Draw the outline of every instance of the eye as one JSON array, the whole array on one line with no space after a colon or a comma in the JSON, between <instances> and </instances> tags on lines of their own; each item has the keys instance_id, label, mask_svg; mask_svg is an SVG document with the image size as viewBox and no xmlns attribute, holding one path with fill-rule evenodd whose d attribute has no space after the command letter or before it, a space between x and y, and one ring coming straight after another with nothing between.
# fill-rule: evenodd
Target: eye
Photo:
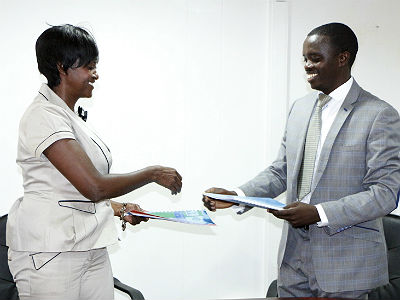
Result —
<instances>
[{"instance_id":1,"label":"eye","mask_svg":"<svg viewBox=\"0 0 400 300\"><path fill-rule=\"evenodd\" d=\"M312 55L310 58L311 61L315 63L320 62L322 59L322 57L318 55Z\"/></svg>"},{"instance_id":2,"label":"eye","mask_svg":"<svg viewBox=\"0 0 400 300\"><path fill-rule=\"evenodd\" d=\"M96 69L97 65L95 62L93 62L89 63L86 67L87 69L91 71L95 69Z\"/></svg>"},{"instance_id":3,"label":"eye","mask_svg":"<svg viewBox=\"0 0 400 300\"><path fill-rule=\"evenodd\" d=\"M92 70L96 69L96 66L89 66L87 67L89 71L94 71Z\"/></svg>"}]
</instances>

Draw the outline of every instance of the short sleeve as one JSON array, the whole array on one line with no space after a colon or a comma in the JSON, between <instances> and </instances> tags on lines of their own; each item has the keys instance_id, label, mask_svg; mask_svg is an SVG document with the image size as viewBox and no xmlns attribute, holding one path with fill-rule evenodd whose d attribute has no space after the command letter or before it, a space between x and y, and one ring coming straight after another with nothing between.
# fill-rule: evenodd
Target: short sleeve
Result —
<instances>
[{"instance_id":1,"label":"short sleeve","mask_svg":"<svg viewBox=\"0 0 400 300\"><path fill-rule=\"evenodd\" d=\"M44 150L57 141L63 139L75 139L74 133L69 116L64 109L55 105L48 105L46 106L36 106L27 111L23 117L20 124L20 138L22 143L30 155L40 158Z\"/></svg>"}]
</instances>

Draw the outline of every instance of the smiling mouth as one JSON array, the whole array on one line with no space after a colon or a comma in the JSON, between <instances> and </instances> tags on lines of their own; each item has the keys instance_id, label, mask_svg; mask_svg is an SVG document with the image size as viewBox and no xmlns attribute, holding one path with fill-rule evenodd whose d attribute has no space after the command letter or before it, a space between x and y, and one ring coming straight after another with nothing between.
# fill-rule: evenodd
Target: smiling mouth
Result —
<instances>
[{"instance_id":1,"label":"smiling mouth","mask_svg":"<svg viewBox=\"0 0 400 300\"><path fill-rule=\"evenodd\" d=\"M307 75L306 73L307 79L307 81L311 81L312 80L317 76L319 75L315 73L308 73Z\"/></svg>"},{"instance_id":2,"label":"smiling mouth","mask_svg":"<svg viewBox=\"0 0 400 300\"><path fill-rule=\"evenodd\" d=\"M90 82L89 81L89 85L94 88L94 83Z\"/></svg>"}]
</instances>

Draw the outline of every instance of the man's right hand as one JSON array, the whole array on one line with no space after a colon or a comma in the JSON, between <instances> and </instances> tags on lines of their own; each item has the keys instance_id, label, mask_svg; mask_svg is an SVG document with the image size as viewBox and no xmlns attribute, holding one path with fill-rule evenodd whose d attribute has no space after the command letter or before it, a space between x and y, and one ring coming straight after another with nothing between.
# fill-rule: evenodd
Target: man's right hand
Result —
<instances>
[{"instance_id":1,"label":"man's right hand","mask_svg":"<svg viewBox=\"0 0 400 300\"><path fill-rule=\"evenodd\" d=\"M235 204L234 203L213 199L203 195L202 201L203 201L205 207L209 209L211 211L216 211L216 209L221 209L230 207ZM208 189L204 192L207 193L223 194L230 195L237 195L237 193L233 191L229 191L225 189L213 187L213 188Z\"/></svg>"}]
</instances>

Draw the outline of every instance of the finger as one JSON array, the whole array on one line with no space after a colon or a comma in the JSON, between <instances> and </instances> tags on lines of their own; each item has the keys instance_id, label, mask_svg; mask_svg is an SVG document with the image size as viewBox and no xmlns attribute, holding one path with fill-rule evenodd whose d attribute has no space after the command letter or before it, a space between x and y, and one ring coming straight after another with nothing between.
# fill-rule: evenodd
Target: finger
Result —
<instances>
[{"instance_id":1,"label":"finger","mask_svg":"<svg viewBox=\"0 0 400 300\"><path fill-rule=\"evenodd\" d=\"M133 218L133 216L127 215L129 216L125 216L124 219L126 222L131 223Z\"/></svg>"},{"instance_id":2,"label":"finger","mask_svg":"<svg viewBox=\"0 0 400 300\"><path fill-rule=\"evenodd\" d=\"M182 182L180 181L176 181L176 187L178 194L181 190L182 186Z\"/></svg>"},{"instance_id":3,"label":"finger","mask_svg":"<svg viewBox=\"0 0 400 300\"><path fill-rule=\"evenodd\" d=\"M216 210L215 201L207 200L204 201L204 206L211 211L215 211Z\"/></svg>"},{"instance_id":4,"label":"finger","mask_svg":"<svg viewBox=\"0 0 400 300\"><path fill-rule=\"evenodd\" d=\"M140 222L147 222L148 220L148 218L142 217L140 217Z\"/></svg>"},{"instance_id":5,"label":"finger","mask_svg":"<svg viewBox=\"0 0 400 300\"><path fill-rule=\"evenodd\" d=\"M291 221L289 220L288 220L286 216L280 216L273 213L272 213L276 218L288 221Z\"/></svg>"},{"instance_id":6,"label":"finger","mask_svg":"<svg viewBox=\"0 0 400 300\"><path fill-rule=\"evenodd\" d=\"M127 206L127 211L133 211L131 210L139 211L143 211L140 207L139 205L132 203L128 203Z\"/></svg>"},{"instance_id":7,"label":"finger","mask_svg":"<svg viewBox=\"0 0 400 300\"><path fill-rule=\"evenodd\" d=\"M175 177L171 182L171 186L172 185L175 187L176 191L180 190L181 186L182 188L182 183L179 179Z\"/></svg>"},{"instance_id":8,"label":"finger","mask_svg":"<svg viewBox=\"0 0 400 300\"><path fill-rule=\"evenodd\" d=\"M177 189L177 187L174 182L170 182L166 187L172 192L170 193L174 195L175 193L176 195Z\"/></svg>"},{"instance_id":9,"label":"finger","mask_svg":"<svg viewBox=\"0 0 400 300\"><path fill-rule=\"evenodd\" d=\"M213 199L207 196L203 196L204 201L210 202L208 201L213 201Z\"/></svg>"},{"instance_id":10,"label":"finger","mask_svg":"<svg viewBox=\"0 0 400 300\"><path fill-rule=\"evenodd\" d=\"M276 215L276 211L274 210L270 210L268 211L276 217L279 217Z\"/></svg>"},{"instance_id":11,"label":"finger","mask_svg":"<svg viewBox=\"0 0 400 300\"><path fill-rule=\"evenodd\" d=\"M287 212L283 212L282 210L271 210L271 213L276 217L280 219L282 219L286 220L292 216L285 213Z\"/></svg>"},{"instance_id":12,"label":"finger","mask_svg":"<svg viewBox=\"0 0 400 300\"><path fill-rule=\"evenodd\" d=\"M148 218L140 217L136 217L135 220L136 224L138 224L142 222L146 222Z\"/></svg>"},{"instance_id":13,"label":"finger","mask_svg":"<svg viewBox=\"0 0 400 300\"><path fill-rule=\"evenodd\" d=\"M173 184L174 194L176 194L180 192L180 186L176 183Z\"/></svg>"},{"instance_id":14,"label":"finger","mask_svg":"<svg viewBox=\"0 0 400 300\"><path fill-rule=\"evenodd\" d=\"M206 196L203 196L203 201L204 203L208 203L215 202L214 199L210 198Z\"/></svg>"},{"instance_id":15,"label":"finger","mask_svg":"<svg viewBox=\"0 0 400 300\"><path fill-rule=\"evenodd\" d=\"M144 218L136 216L128 216L124 218L127 222L134 226L135 225L139 224Z\"/></svg>"},{"instance_id":16,"label":"finger","mask_svg":"<svg viewBox=\"0 0 400 300\"><path fill-rule=\"evenodd\" d=\"M179 172L175 170L176 174L176 176L180 179L178 180L182 181L182 176L178 173Z\"/></svg>"},{"instance_id":17,"label":"finger","mask_svg":"<svg viewBox=\"0 0 400 300\"><path fill-rule=\"evenodd\" d=\"M299 202L293 202L295 203L291 203L285 206L284 209L287 209L297 207L299 204Z\"/></svg>"},{"instance_id":18,"label":"finger","mask_svg":"<svg viewBox=\"0 0 400 300\"><path fill-rule=\"evenodd\" d=\"M216 210L216 205L217 207L216 202L217 201L211 201L213 200L209 201L209 205L211 210L214 211Z\"/></svg>"},{"instance_id":19,"label":"finger","mask_svg":"<svg viewBox=\"0 0 400 300\"><path fill-rule=\"evenodd\" d=\"M174 184L175 187L178 192L180 191L182 187L182 183L179 181L175 180L173 184Z\"/></svg>"},{"instance_id":20,"label":"finger","mask_svg":"<svg viewBox=\"0 0 400 300\"><path fill-rule=\"evenodd\" d=\"M212 188L210 188L206 190L205 189L204 193L211 193L212 192Z\"/></svg>"},{"instance_id":21,"label":"finger","mask_svg":"<svg viewBox=\"0 0 400 300\"><path fill-rule=\"evenodd\" d=\"M293 214L293 209L289 208L290 209L274 210L274 215L283 217L292 216Z\"/></svg>"},{"instance_id":22,"label":"finger","mask_svg":"<svg viewBox=\"0 0 400 300\"><path fill-rule=\"evenodd\" d=\"M207 193L218 193L217 190L218 188L213 187L208 189L204 192Z\"/></svg>"},{"instance_id":23,"label":"finger","mask_svg":"<svg viewBox=\"0 0 400 300\"><path fill-rule=\"evenodd\" d=\"M209 201L204 201L203 205L210 210L215 210L216 208L215 204L213 202Z\"/></svg>"},{"instance_id":24,"label":"finger","mask_svg":"<svg viewBox=\"0 0 400 300\"><path fill-rule=\"evenodd\" d=\"M137 225L138 224L142 221L140 217L135 217L132 219L132 223L131 224L133 225Z\"/></svg>"}]
</instances>

